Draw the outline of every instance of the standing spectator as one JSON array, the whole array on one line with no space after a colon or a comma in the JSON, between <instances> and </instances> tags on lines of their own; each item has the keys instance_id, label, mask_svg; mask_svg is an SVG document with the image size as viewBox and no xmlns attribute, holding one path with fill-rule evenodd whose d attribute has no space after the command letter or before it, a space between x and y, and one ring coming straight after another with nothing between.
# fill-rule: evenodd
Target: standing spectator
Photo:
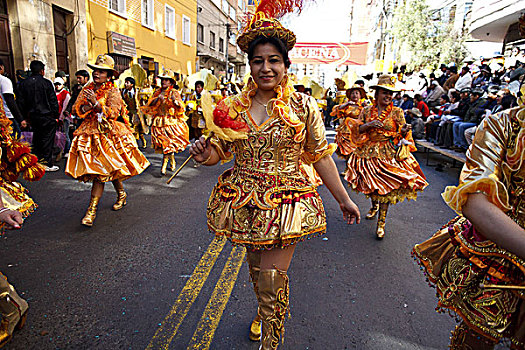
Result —
<instances>
[{"instance_id":1,"label":"standing spectator","mask_svg":"<svg viewBox=\"0 0 525 350\"><path fill-rule=\"evenodd\" d=\"M470 88L472 83L472 77L470 73L470 70L468 66L464 66L462 69L454 88L459 91L460 91L465 88Z\"/></svg>"},{"instance_id":2,"label":"standing spectator","mask_svg":"<svg viewBox=\"0 0 525 350\"><path fill-rule=\"evenodd\" d=\"M48 79L44 78L45 70L45 65L40 61L35 60L30 63L30 68L32 75L28 78L22 81L19 87L20 95L20 106L22 106L23 114L31 124L33 132L33 146L34 152L42 163L46 166L46 171L55 171L60 170L58 166L53 165L52 155L59 114L59 107L58 102L53 85Z\"/></svg>"},{"instance_id":3,"label":"standing spectator","mask_svg":"<svg viewBox=\"0 0 525 350\"><path fill-rule=\"evenodd\" d=\"M443 86L451 74L450 70L445 64L441 64L440 66L440 70L442 73L440 77L438 78L437 79L439 85L442 86Z\"/></svg>"},{"instance_id":4,"label":"standing spectator","mask_svg":"<svg viewBox=\"0 0 525 350\"><path fill-rule=\"evenodd\" d=\"M71 144L71 140L69 136L69 128L71 121L70 116L65 110L70 100L70 93L66 90L65 86L65 82L63 78L57 77L54 81L55 91L57 98L59 106L59 121L61 124L62 130L65 136L65 144L63 152L66 158L67 157Z\"/></svg>"},{"instance_id":5,"label":"standing spectator","mask_svg":"<svg viewBox=\"0 0 525 350\"><path fill-rule=\"evenodd\" d=\"M3 98L3 105L5 113L7 117L12 122L13 132L12 136L16 139L21 135L20 124L23 120L22 116L16 103L15 100L13 85L10 79L3 75L7 72L5 72L5 67L4 63L0 58L0 93Z\"/></svg>"},{"instance_id":6,"label":"standing spectator","mask_svg":"<svg viewBox=\"0 0 525 350\"><path fill-rule=\"evenodd\" d=\"M431 109L431 107L435 107L439 105L441 97L445 92L443 88L438 84L436 80L433 80L430 84L430 90L426 98L426 103Z\"/></svg>"},{"instance_id":7,"label":"standing spectator","mask_svg":"<svg viewBox=\"0 0 525 350\"><path fill-rule=\"evenodd\" d=\"M430 114L430 112L429 108L425 102L424 103L423 98L420 94L416 94L414 97L415 103L415 107L419 109L421 111L423 120L426 120Z\"/></svg>"},{"instance_id":8,"label":"standing spectator","mask_svg":"<svg viewBox=\"0 0 525 350\"><path fill-rule=\"evenodd\" d=\"M69 102L65 110L66 113L72 117L74 123L79 120L77 116L71 115L73 105L76 101L83 87L89 82L90 76L87 70L80 70L75 73L77 83L71 88L71 97Z\"/></svg>"},{"instance_id":9,"label":"standing spectator","mask_svg":"<svg viewBox=\"0 0 525 350\"><path fill-rule=\"evenodd\" d=\"M456 83L459 78L459 76L457 73L457 67L452 65L449 69L450 73L450 75L443 85L443 88L448 94L451 89L454 89ZM448 98L451 98L450 94Z\"/></svg>"}]
</instances>

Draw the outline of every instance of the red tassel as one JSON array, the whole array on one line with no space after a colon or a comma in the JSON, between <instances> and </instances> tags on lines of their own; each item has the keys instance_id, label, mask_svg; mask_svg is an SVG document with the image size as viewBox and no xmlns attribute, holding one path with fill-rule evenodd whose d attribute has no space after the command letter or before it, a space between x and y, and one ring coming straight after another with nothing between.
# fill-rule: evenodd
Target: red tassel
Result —
<instances>
[{"instance_id":1,"label":"red tassel","mask_svg":"<svg viewBox=\"0 0 525 350\"><path fill-rule=\"evenodd\" d=\"M23 174L23 178L27 181L31 181L31 182L40 180L45 174L45 170L44 166L38 163L36 163L36 164L27 169Z\"/></svg>"},{"instance_id":2,"label":"red tassel","mask_svg":"<svg viewBox=\"0 0 525 350\"><path fill-rule=\"evenodd\" d=\"M235 131L248 132L249 128L242 118L232 119L229 113L229 109L225 103L221 102L214 110L213 115L214 122L218 127L223 128L229 128Z\"/></svg>"},{"instance_id":3,"label":"red tassel","mask_svg":"<svg viewBox=\"0 0 525 350\"><path fill-rule=\"evenodd\" d=\"M31 151L27 143L24 143L16 141L12 141L6 148L6 155L9 162L14 162L18 160L22 155L30 153Z\"/></svg>"},{"instance_id":4,"label":"red tassel","mask_svg":"<svg viewBox=\"0 0 525 350\"><path fill-rule=\"evenodd\" d=\"M20 173L33 166L38 162L38 158L34 155L29 153L27 153L23 155L15 162L16 173Z\"/></svg>"}]
</instances>

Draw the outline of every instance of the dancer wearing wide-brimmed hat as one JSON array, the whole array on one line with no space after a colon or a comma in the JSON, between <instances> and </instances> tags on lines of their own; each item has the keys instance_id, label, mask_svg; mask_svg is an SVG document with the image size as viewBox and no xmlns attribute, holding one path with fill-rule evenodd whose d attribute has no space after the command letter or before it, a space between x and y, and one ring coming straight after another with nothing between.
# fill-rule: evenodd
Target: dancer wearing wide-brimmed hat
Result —
<instances>
[{"instance_id":1,"label":"dancer wearing wide-brimmed hat","mask_svg":"<svg viewBox=\"0 0 525 350\"><path fill-rule=\"evenodd\" d=\"M87 64L93 70L93 82L83 88L73 108L76 116L85 119L76 131L66 166L66 173L79 181L92 182L91 199L87 212L82 220L82 224L89 227L93 225L96 215L98 204L103 192L105 183L111 181L117 193L117 202L112 206L113 210L120 210L127 204L127 195L123 187L122 181L139 174L149 166L149 162L139 150L133 132L128 124L117 121L118 117L125 118L127 113L120 93L111 80L112 77L117 77L118 73L114 68L114 61L109 55L98 55L95 64Z\"/></svg>"},{"instance_id":2,"label":"dancer wearing wide-brimmed hat","mask_svg":"<svg viewBox=\"0 0 525 350\"><path fill-rule=\"evenodd\" d=\"M174 154L183 151L189 144L189 129L186 122L187 118L184 112L184 104L179 93L174 87L176 81L174 73L167 69L163 74L159 75L161 82L161 86L148 101L147 105L140 109L152 118L151 131L152 141L152 145L156 152L163 154L163 161L160 174L165 175L169 163L171 160L171 170L174 171L176 166Z\"/></svg>"},{"instance_id":3,"label":"dancer wearing wide-brimmed hat","mask_svg":"<svg viewBox=\"0 0 525 350\"><path fill-rule=\"evenodd\" d=\"M374 105L364 108L358 119L348 119L348 125L352 135L351 139L355 150L350 154L347 165L346 179L353 190L364 194L372 200L372 206L367 215L366 219L372 219L379 213L376 229L376 237L380 239L384 238L386 217L389 204L395 204L406 199L416 199L418 191L421 191L428 185L417 161L410 152L416 150L411 134L410 127L405 120L403 110L393 106L392 97L394 92L399 91L396 87L396 79L390 75L383 75L378 78L378 83L369 88L375 89L375 100Z\"/></svg>"},{"instance_id":4,"label":"dancer wearing wide-brimmed hat","mask_svg":"<svg viewBox=\"0 0 525 350\"><path fill-rule=\"evenodd\" d=\"M286 72L290 64L288 52L295 45L295 35L274 18L295 9L283 6L283 2L274 0L261 2L236 42L242 50L248 54L251 74L241 94L221 100L206 125L215 136L212 140L199 139L189 149L195 160L210 166L235 157L234 166L222 174L210 197L207 214L209 229L219 237L227 237L233 244L246 246L250 273L258 303L258 312L250 327L250 339L261 342L261 350L277 349L282 334L289 301L289 278L287 272L297 243L326 231L326 218L321 198L305 172L301 170L301 163L312 164L337 201L347 222L359 221L359 209L350 199L338 175L336 166L331 156L335 147L327 143L324 125L315 98L296 92Z\"/></svg>"}]
</instances>

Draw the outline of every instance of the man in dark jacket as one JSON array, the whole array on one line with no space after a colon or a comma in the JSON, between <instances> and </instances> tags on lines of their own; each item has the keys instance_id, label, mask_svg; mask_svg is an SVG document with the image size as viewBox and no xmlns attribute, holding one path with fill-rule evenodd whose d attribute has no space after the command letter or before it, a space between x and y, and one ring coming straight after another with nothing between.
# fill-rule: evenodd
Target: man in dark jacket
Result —
<instances>
[{"instance_id":1,"label":"man in dark jacket","mask_svg":"<svg viewBox=\"0 0 525 350\"><path fill-rule=\"evenodd\" d=\"M477 89L472 91L470 98L470 105L462 121L454 122L453 127L453 143L456 150L460 151L464 151L468 148L468 144L464 135L465 130L473 126L477 126L481 120L486 108L487 100L481 97L484 93L484 91L480 89Z\"/></svg>"},{"instance_id":2,"label":"man in dark jacket","mask_svg":"<svg viewBox=\"0 0 525 350\"><path fill-rule=\"evenodd\" d=\"M438 141L437 145L443 146L445 148L451 148L453 145L453 123L458 121L462 121L468 110L470 106L470 87L465 89L461 90L460 95L461 99L458 104L458 106L450 111L445 111L442 120L443 124L441 126L440 132L438 136Z\"/></svg>"},{"instance_id":3,"label":"man in dark jacket","mask_svg":"<svg viewBox=\"0 0 525 350\"><path fill-rule=\"evenodd\" d=\"M52 82L44 77L45 69L45 65L39 61L33 61L29 64L32 75L20 83L19 88L20 96L19 101L19 105L26 120L30 121L33 133L33 150L40 160L46 167L46 171L56 171L60 169L52 164L52 159L53 149L59 114L59 107L58 102Z\"/></svg>"}]
</instances>

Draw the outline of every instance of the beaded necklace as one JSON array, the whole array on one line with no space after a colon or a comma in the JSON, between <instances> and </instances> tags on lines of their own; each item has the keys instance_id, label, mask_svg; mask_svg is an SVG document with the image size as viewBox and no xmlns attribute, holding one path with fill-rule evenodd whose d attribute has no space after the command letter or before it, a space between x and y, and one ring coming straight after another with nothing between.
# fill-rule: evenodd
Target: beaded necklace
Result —
<instances>
[{"instance_id":1,"label":"beaded necklace","mask_svg":"<svg viewBox=\"0 0 525 350\"><path fill-rule=\"evenodd\" d=\"M378 109L376 105L375 105L371 108L370 117L371 120L375 120L384 121L390 114L393 108L393 103L390 103L382 112L380 116L378 116Z\"/></svg>"}]
</instances>

